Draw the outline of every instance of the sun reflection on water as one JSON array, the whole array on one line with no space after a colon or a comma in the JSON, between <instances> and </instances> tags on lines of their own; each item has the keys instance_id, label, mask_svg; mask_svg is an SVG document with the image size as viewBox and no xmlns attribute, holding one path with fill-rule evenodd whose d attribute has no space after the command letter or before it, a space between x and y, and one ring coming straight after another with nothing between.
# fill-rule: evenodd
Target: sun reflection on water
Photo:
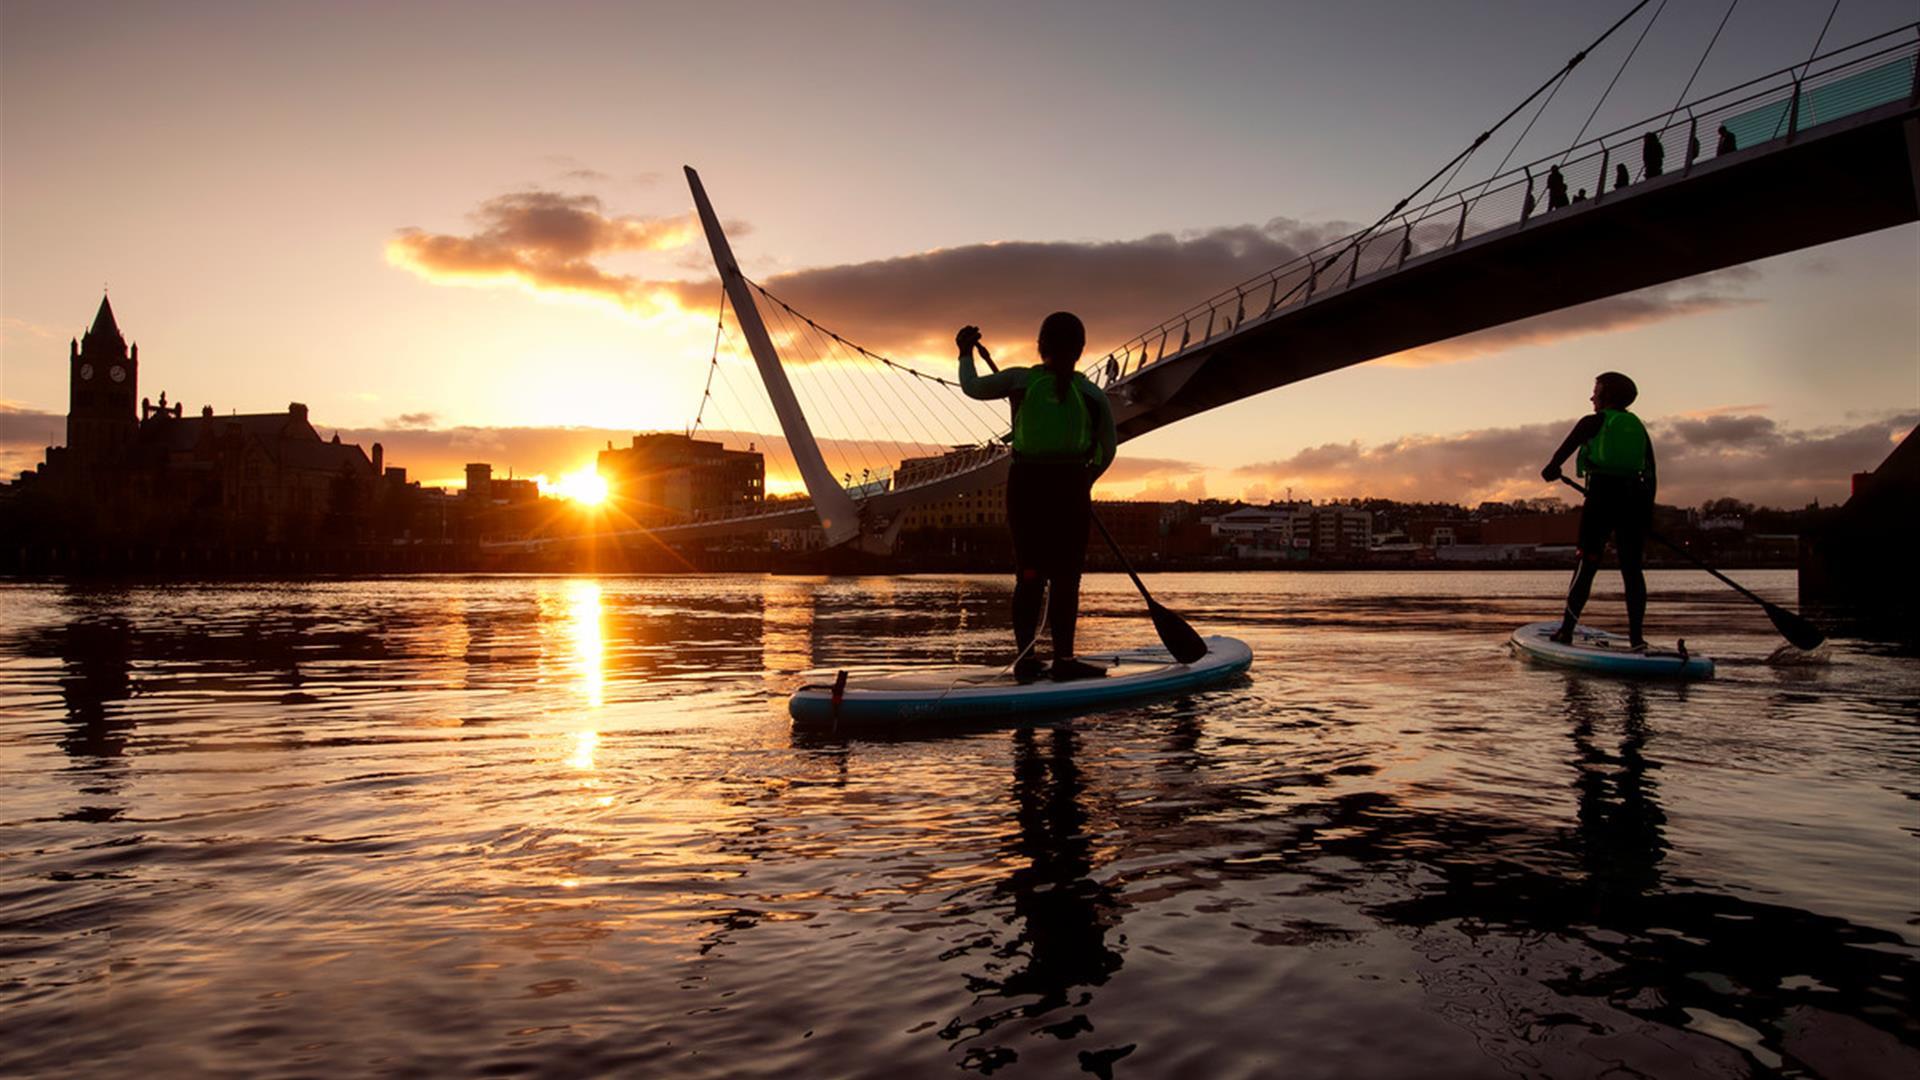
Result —
<instances>
[{"instance_id":1,"label":"sun reflection on water","mask_svg":"<svg viewBox=\"0 0 1920 1080\"><path fill-rule=\"evenodd\" d=\"M590 728L574 732L574 748L566 763L575 770L590 771L595 768L594 752L599 740L598 733Z\"/></svg>"},{"instance_id":2,"label":"sun reflection on water","mask_svg":"<svg viewBox=\"0 0 1920 1080\"><path fill-rule=\"evenodd\" d=\"M605 677L602 591L599 582L589 579L570 581L568 592L569 623L572 636L581 692L590 708L597 709L603 705Z\"/></svg>"}]
</instances>

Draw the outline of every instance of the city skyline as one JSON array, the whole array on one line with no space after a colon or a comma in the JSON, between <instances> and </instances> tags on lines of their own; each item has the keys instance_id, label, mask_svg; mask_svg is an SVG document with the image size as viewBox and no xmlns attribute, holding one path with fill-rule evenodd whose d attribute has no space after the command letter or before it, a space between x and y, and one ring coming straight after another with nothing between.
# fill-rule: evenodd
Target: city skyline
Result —
<instances>
[{"instance_id":1,"label":"city skyline","mask_svg":"<svg viewBox=\"0 0 1920 1080\"><path fill-rule=\"evenodd\" d=\"M711 265L688 224L676 166L700 164L751 274L801 286L837 330L935 372L950 366L952 327L980 321L1003 356L1023 359L1022 313L1072 305L1091 313L1095 343L1113 343L1345 223L1371 219L1614 17L1590 12L1542 26L1511 5L1475 26L1410 7L1385 20L1301 9L1258 66L1231 27L1267 26L1273 14L1222 6L1189 20L1141 12L1092 23L1069 7L961 21L931 10L903 23L840 7L803 26L795 14L760 13L768 33L731 43L724 80L666 46L713 31L701 16L565 7L547 25L577 43L568 63L513 47L525 20L504 8L462 8L457 34L437 35L439 8L355 9L335 27L307 13L190 5L169 11L6 7L3 404L5 468L30 468L64 406L64 355L107 277L129 339L143 343L143 385L197 409L277 410L296 398L346 441L379 442L428 483L452 481L464 459L556 478L637 431L687 428L712 346ZM1782 506L1844 497L1849 473L1873 467L1919 416L1916 227L1907 226L1561 312L1309 380L1127 443L1102 497L1392 496L1461 500L1547 494L1534 475L1602 369L1637 371L1662 458L1663 502L1728 495ZM1709 90L1804 59L1821 13L1762 3L1737 11L1697 80ZM1625 122L1670 106L1720 12L1668 14L1593 123ZM1565 144L1621 57L1598 53L1515 160ZM1064 299L1003 276L980 282L968 265L1012 250L1085 268ZM1845 5L1827 34L1830 46L1899 24L1899 5ZM1394 62L1323 94L1339 63L1382 55ZM950 53L973 58L956 78L904 79ZM844 63L809 82L788 60L808 50ZM310 48L273 69L267 45L297 32ZM1028 119L1010 105L1027 83L1056 108ZM1109 161L1143 127L1179 137ZM883 294L865 286L883 268L904 285ZM645 101L640 132L617 105Z\"/></svg>"}]
</instances>

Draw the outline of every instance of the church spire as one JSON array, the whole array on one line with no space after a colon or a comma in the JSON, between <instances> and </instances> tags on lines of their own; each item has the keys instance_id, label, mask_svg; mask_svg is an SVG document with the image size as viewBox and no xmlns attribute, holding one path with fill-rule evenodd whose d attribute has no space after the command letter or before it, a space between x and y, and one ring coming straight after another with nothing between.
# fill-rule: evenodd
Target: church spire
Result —
<instances>
[{"instance_id":1,"label":"church spire","mask_svg":"<svg viewBox=\"0 0 1920 1080\"><path fill-rule=\"evenodd\" d=\"M104 343L109 341L119 344L124 344L124 339L118 326L108 298L104 295L91 327L84 336L90 338L97 336Z\"/></svg>"}]
</instances>

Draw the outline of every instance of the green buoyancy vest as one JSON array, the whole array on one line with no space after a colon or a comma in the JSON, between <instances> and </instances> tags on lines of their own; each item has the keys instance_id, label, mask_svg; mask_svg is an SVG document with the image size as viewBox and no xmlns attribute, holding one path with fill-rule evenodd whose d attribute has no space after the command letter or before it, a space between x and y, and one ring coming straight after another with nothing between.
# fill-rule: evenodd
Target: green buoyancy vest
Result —
<instances>
[{"instance_id":1,"label":"green buoyancy vest","mask_svg":"<svg viewBox=\"0 0 1920 1080\"><path fill-rule=\"evenodd\" d=\"M1082 461L1089 459L1093 444L1093 422L1090 406L1080 385L1085 377L1074 373L1064 400L1059 396L1055 375L1042 366L1032 369L1018 407L1013 432L1013 447L1021 456L1043 460Z\"/></svg>"},{"instance_id":2,"label":"green buoyancy vest","mask_svg":"<svg viewBox=\"0 0 1920 1080\"><path fill-rule=\"evenodd\" d=\"M1645 428L1638 418L1626 410L1606 409L1602 413L1601 431L1580 447L1577 465L1579 475L1622 476L1639 476L1647 469L1648 439Z\"/></svg>"}]
</instances>

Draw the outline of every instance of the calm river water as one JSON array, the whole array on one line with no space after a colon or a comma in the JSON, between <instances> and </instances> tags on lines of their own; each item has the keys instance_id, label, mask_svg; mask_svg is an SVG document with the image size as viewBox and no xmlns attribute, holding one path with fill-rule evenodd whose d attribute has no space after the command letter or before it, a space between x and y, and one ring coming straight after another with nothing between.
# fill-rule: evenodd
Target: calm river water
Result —
<instances>
[{"instance_id":1,"label":"calm river water","mask_svg":"<svg viewBox=\"0 0 1920 1080\"><path fill-rule=\"evenodd\" d=\"M1609 680L1531 666L1505 650L1511 627L1555 612L1566 578L1557 572L1162 575L1156 595L1206 632L1242 636L1257 654L1250 677L1220 690L1064 720L844 739L795 736L783 700L806 669L1006 660L1002 578L516 577L150 587L0 587L0 1075L577 1075L663 1077L1133 1076L1166 1077L1917 1075L1920 1023L1920 663L1841 640L1814 662L1767 663L1779 641L1760 612L1701 574L1654 573L1651 634L1719 657L1720 678L1689 686ZM1124 577L1088 579L1084 648L1144 643L1153 636ZM1617 576L1604 574L1591 613L1601 626L1622 623ZM1791 573L1749 573L1742 580L1790 604Z\"/></svg>"}]
</instances>

